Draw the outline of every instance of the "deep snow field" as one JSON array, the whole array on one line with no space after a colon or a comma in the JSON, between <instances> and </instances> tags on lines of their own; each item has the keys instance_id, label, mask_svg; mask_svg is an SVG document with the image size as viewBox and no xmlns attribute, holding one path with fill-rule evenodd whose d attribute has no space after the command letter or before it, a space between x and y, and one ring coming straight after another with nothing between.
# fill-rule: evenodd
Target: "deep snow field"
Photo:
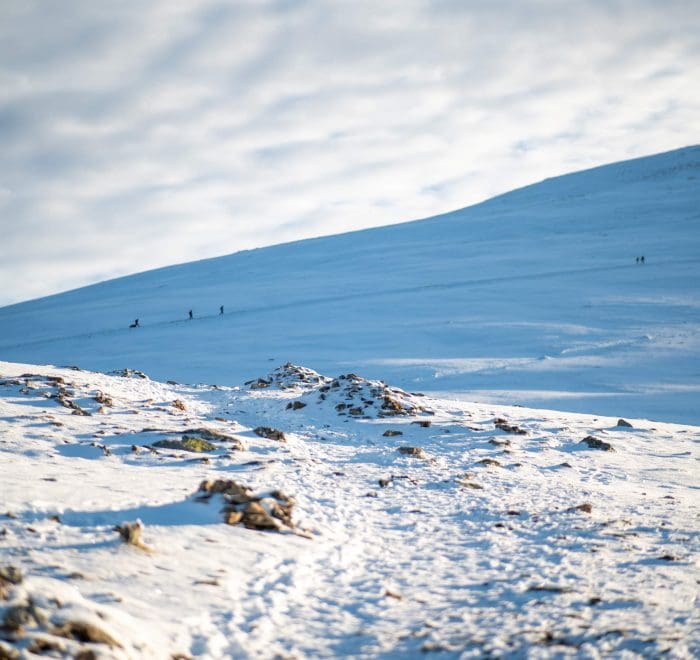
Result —
<instances>
[{"instance_id":1,"label":"deep snow field","mask_svg":"<svg viewBox=\"0 0 700 660\"><path fill-rule=\"evenodd\" d=\"M187 386L72 370L0 362L0 423L3 507L0 523L0 657L12 657L12 648L77 657L158 658L199 656L212 658L429 657L696 657L700 650L697 466L700 428L636 420L626 427L613 418L439 400L405 392L351 375L330 380L291 366L243 387ZM290 526L268 515L271 531L224 524L222 496L197 500L201 481L232 480L256 494L295 499ZM143 522L142 547L124 543L114 526ZM183 437L213 438L203 453L174 448ZM284 439L266 439L252 431L263 425L283 432ZM259 503L272 512L272 497Z\"/></svg>"},{"instance_id":2,"label":"deep snow field","mask_svg":"<svg viewBox=\"0 0 700 660\"><path fill-rule=\"evenodd\" d=\"M331 374L352 371L409 389L479 401L700 424L700 148L689 148L547 180L463 210L427 220L243 252L224 257L152 271L0 309L0 359L38 364L77 364L86 369L109 371L126 367L141 369L156 379L235 385L288 361ZM128 329L136 317L141 328Z\"/></svg>"},{"instance_id":3,"label":"deep snow field","mask_svg":"<svg viewBox=\"0 0 700 660\"><path fill-rule=\"evenodd\" d=\"M143 273L0 309L0 658L48 656L82 658L435 658L700 657L700 534L700 147L689 148L552 179L451 214L417 222L283 245Z\"/></svg>"}]
</instances>

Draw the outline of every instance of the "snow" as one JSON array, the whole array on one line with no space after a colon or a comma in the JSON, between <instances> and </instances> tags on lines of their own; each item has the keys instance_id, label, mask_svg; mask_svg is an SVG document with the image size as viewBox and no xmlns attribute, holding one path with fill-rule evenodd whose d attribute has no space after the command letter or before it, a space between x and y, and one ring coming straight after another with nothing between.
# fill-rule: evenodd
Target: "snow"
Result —
<instances>
[{"instance_id":1,"label":"snow","mask_svg":"<svg viewBox=\"0 0 700 660\"><path fill-rule=\"evenodd\" d=\"M357 373L403 388L484 401L699 424L700 368L700 147L696 146L548 180L454 213L422 221L244 252L140 274L0 309L0 357L7 360L79 366L105 372L126 367L141 369L156 379L236 385L260 375L266 368L290 361L326 374ZM138 316L141 328L128 329ZM645 265L635 263L644 254Z\"/></svg>"},{"instance_id":2,"label":"snow","mask_svg":"<svg viewBox=\"0 0 700 660\"><path fill-rule=\"evenodd\" d=\"M175 653L206 657L408 657L434 651L441 657L599 657L606 655L691 657L700 652L697 483L699 427L630 419L631 427L619 426L616 418L435 399L353 376L327 377L289 364L261 377L268 387L188 386L67 369L0 362L0 461L2 468L3 515L0 519L0 566L17 565L26 577L0 605L0 618L20 603L37 602L50 623L25 625L24 636L12 642L18 649L47 638L69 655L87 647L108 657L166 658ZM295 498L294 529L267 533L224 524L220 498L200 502L197 488L204 480L231 479L261 493L279 489ZM193 428L214 430L230 438L205 454L153 448L155 439L177 437ZM59 622L90 620L120 645L68 640L55 633ZM114 526L142 520L148 552L122 543ZM252 431L263 424L282 430L287 441L267 440ZM580 441L590 434L612 445L613 451L592 450ZM361 392L363 415L335 407ZM410 409L383 411L385 388ZM59 388L88 415L77 414L56 398ZM399 447L422 448L422 457L402 454ZM94 401L98 391L112 400L111 407Z\"/></svg>"},{"instance_id":3,"label":"snow","mask_svg":"<svg viewBox=\"0 0 700 660\"><path fill-rule=\"evenodd\" d=\"M439 218L274 247L143 273L0 310L0 655L121 658L422 657L427 653L446 658L693 657L700 655L698 494L700 355L700 147L690 148L553 179Z\"/></svg>"}]
</instances>

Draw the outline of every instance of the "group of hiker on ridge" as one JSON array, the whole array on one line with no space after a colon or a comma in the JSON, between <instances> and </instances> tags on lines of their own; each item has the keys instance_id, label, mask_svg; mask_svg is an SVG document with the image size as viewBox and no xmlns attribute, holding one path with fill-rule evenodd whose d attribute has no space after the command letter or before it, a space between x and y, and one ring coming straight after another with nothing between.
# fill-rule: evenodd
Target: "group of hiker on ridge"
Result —
<instances>
[{"instance_id":1,"label":"group of hiker on ridge","mask_svg":"<svg viewBox=\"0 0 700 660\"><path fill-rule=\"evenodd\" d=\"M134 322L128 327L132 328L136 328L141 327L138 318L136 318ZM190 309L188 312L188 317L189 321L194 319L193 310ZM219 309L219 315L224 315L224 307L222 304Z\"/></svg>"}]
</instances>

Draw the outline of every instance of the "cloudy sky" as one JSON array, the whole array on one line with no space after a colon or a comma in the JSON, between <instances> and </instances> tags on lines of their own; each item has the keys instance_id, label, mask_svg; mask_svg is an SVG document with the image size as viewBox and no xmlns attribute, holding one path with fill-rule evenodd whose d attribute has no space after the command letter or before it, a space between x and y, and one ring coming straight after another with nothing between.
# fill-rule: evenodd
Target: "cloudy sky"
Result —
<instances>
[{"instance_id":1,"label":"cloudy sky","mask_svg":"<svg viewBox=\"0 0 700 660\"><path fill-rule=\"evenodd\" d=\"M268 244L419 218L459 208L524 184L569 171L700 142L700 0L348 0L244 0L54 1L2 0L0 8L0 305L27 299L124 274Z\"/></svg>"}]
</instances>

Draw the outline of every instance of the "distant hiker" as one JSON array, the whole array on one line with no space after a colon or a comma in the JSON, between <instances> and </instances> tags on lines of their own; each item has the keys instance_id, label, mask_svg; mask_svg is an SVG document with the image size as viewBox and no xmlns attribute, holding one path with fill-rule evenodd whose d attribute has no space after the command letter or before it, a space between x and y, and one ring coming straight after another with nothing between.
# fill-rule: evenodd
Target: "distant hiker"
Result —
<instances>
[{"instance_id":1,"label":"distant hiker","mask_svg":"<svg viewBox=\"0 0 700 660\"><path fill-rule=\"evenodd\" d=\"M638 265L640 261L640 257L638 255L636 258L636 262Z\"/></svg>"},{"instance_id":2,"label":"distant hiker","mask_svg":"<svg viewBox=\"0 0 700 660\"><path fill-rule=\"evenodd\" d=\"M189 319L192 320L193 318L193 311L191 310L189 310Z\"/></svg>"},{"instance_id":3,"label":"distant hiker","mask_svg":"<svg viewBox=\"0 0 700 660\"><path fill-rule=\"evenodd\" d=\"M641 264L644 264L645 262L645 257L643 256L641 256L640 259Z\"/></svg>"},{"instance_id":4,"label":"distant hiker","mask_svg":"<svg viewBox=\"0 0 700 660\"><path fill-rule=\"evenodd\" d=\"M128 327L133 328L141 327L139 325L139 320L138 318Z\"/></svg>"},{"instance_id":5,"label":"distant hiker","mask_svg":"<svg viewBox=\"0 0 700 660\"><path fill-rule=\"evenodd\" d=\"M224 307L222 304L220 307L220 315L223 315L224 313Z\"/></svg>"}]
</instances>

